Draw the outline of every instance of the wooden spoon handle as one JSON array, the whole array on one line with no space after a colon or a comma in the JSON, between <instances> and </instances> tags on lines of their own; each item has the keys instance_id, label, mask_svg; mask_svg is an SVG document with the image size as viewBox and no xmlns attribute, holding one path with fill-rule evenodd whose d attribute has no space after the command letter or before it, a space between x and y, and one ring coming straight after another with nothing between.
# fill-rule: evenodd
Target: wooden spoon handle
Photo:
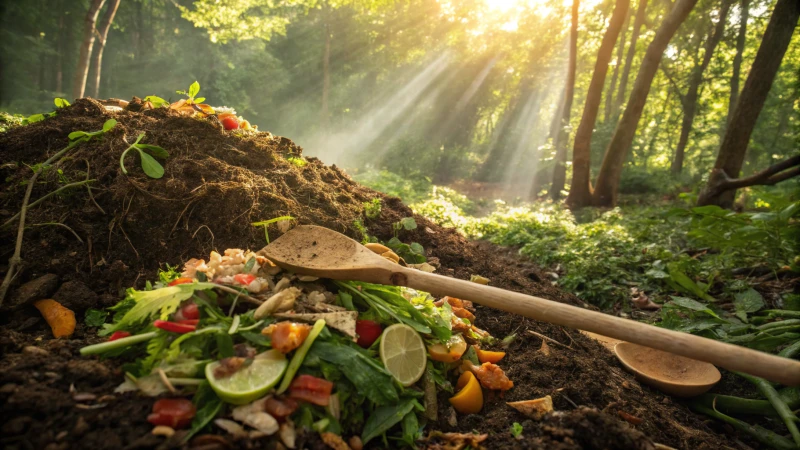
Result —
<instances>
[{"instance_id":1,"label":"wooden spoon handle","mask_svg":"<svg viewBox=\"0 0 800 450\"><path fill-rule=\"evenodd\" d=\"M392 279L406 286L439 295L449 295L541 321L596 333L713 364L734 371L740 371L789 386L800 385L800 361L785 358L685 333L678 332L569 305L466 281L410 269L400 268L405 280Z\"/></svg>"}]
</instances>

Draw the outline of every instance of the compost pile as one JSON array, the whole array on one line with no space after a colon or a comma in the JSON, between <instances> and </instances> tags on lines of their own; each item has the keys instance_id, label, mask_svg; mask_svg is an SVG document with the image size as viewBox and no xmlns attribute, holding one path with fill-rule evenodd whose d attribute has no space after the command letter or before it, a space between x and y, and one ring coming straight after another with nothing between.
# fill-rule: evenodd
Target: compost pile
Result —
<instances>
[{"instance_id":1,"label":"compost pile","mask_svg":"<svg viewBox=\"0 0 800 450\"><path fill-rule=\"evenodd\" d=\"M291 215L295 224L317 224L362 240L364 224L369 234L384 242L395 236L394 223L413 216L418 227L400 232L402 241L420 243L437 273L465 279L478 274L495 286L584 307L580 300L553 287L535 266L515 260L493 245L471 242L414 214L396 198L386 196L355 183L345 173L314 158L302 158L302 150L290 140L267 133L226 132L215 118L190 118L164 108L134 111L140 102L131 102L129 109L113 113L94 100L82 99L46 120L0 134L1 175L0 222L5 223L20 211L31 168L67 145L70 132L100 130L109 118L118 123L103 136L78 146L55 167L44 172L33 189L31 201L71 183L94 180L59 192L29 210L22 249L23 267L2 307L0 342L1 445L5 448L193 448L274 447L278 440L247 438L235 442L226 431L212 425L186 443L176 435L170 438L152 434L153 425L147 421L155 400L135 392L114 393L124 378L123 361L80 355L78 349L107 340L83 322L86 310L112 307L124 297L126 288L144 289L146 281L158 280L158 272L231 248L258 250L265 245L265 230L251 223ZM671 398L638 384L601 345L577 332L475 305L481 327L499 339L512 335L501 365L515 386L503 393L488 391L479 414L455 414L441 393L437 421L427 424L420 448L462 448L471 443L491 448L657 448L657 444L681 448L719 448L732 442L727 428L707 423ZM143 132L142 142L164 148L170 156L162 161L165 173L159 180L146 177L133 153L126 158L127 176L120 168L120 154ZM74 312L79 325L70 339L57 339L33 302L50 297ZM555 411L534 420L511 408L505 403L551 396ZM14 252L17 222L0 228L0 274L7 271L6 261ZM299 434L298 448L326 446L312 431ZM441 433L487 434L486 440L477 443ZM380 215L367 218L364 202L381 201ZM281 234L277 223L266 228L273 240ZM378 439L369 446L383 446Z\"/></svg>"}]
</instances>

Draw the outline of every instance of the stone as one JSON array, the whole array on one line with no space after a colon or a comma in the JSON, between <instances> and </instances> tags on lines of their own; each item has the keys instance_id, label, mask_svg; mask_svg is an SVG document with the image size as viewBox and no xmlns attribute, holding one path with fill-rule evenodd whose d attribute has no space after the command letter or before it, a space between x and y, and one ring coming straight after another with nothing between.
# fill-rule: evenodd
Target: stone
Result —
<instances>
[{"instance_id":1,"label":"stone","mask_svg":"<svg viewBox=\"0 0 800 450\"><path fill-rule=\"evenodd\" d=\"M23 284L15 290L9 300L8 307L12 309L16 309L38 300L50 298L58 287L59 277L54 274L47 274Z\"/></svg>"},{"instance_id":2,"label":"stone","mask_svg":"<svg viewBox=\"0 0 800 450\"><path fill-rule=\"evenodd\" d=\"M99 296L83 283L79 281L67 281L61 285L57 292L54 294L53 298L64 306L74 311L78 311L93 307L97 308L99 305Z\"/></svg>"}]
</instances>

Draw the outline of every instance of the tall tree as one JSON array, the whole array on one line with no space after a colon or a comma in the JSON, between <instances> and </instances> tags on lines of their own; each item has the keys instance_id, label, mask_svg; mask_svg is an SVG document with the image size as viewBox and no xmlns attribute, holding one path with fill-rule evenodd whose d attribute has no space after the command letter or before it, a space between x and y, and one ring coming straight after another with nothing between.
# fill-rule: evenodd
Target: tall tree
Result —
<instances>
[{"instance_id":1,"label":"tall tree","mask_svg":"<svg viewBox=\"0 0 800 450\"><path fill-rule=\"evenodd\" d=\"M581 120L575 135L573 149L573 176L570 191L566 201L570 206L587 206L591 201L591 141L601 100L603 88L609 63L613 53L615 43L626 17L629 7L629 0L616 0L615 7L600 46L592 78L588 89L584 108Z\"/></svg>"},{"instance_id":2,"label":"tall tree","mask_svg":"<svg viewBox=\"0 0 800 450\"><path fill-rule=\"evenodd\" d=\"M623 103L627 92L627 86L634 58L636 51L636 47L641 29L644 24L646 17L646 11L648 0L639 0L631 37L631 42L627 54L624 69L620 80L619 89L614 103L612 107L612 111L614 115L618 114Z\"/></svg>"},{"instance_id":3,"label":"tall tree","mask_svg":"<svg viewBox=\"0 0 800 450\"><path fill-rule=\"evenodd\" d=\"M731 78L730 83L730 93L727 118L726 123L730 122L739 94L739 88L741 67L746 40L747 27L747 23L749 16L749 4L750 0L741 0L740 7L740 16L739 29L736 44L736 53L734 58Z\"/></svg>"},{"instance_id":4,"label":"tall tree","mask_svg":"<svg viewBox=\"0 0 800 450\"><path fill-rule=\"evenodd\" d=\"M72 97L76 99L84 96L85 89L88 76L90 59L95 39L95 26L100 10L103 6L104 0L91 0L90 6L84 19L82 38L79 57L73 78L72 91Z\"/></svg>"},{"instance_id":5,"label":"tall tree","mask_svg":"<svg viewBox=\"0 0 800 450\"><path fill-rule=\"evenodd\" d=\"M90 91L92 97L98 98L101 78L102 62L103 53L107 42L108 34L120 3L120 0L110 0L103 17L97 30L98 36L97 44L93 56L91 64L91 75L89 79L91 83L91 87Z\"/></svg>"},{"instance_id":6,"label":"tall tree","mask_svg":"<svg viewBox=\"0 0 800 450\"><path fill-rule=\"evenodd\" d=\"M796 174L797 170L785 172L781 178L782 171L795 165L783 166L798 157L777 164L747 179L735 180L739 176L754 127L761 111L790 42L795 28L800 18L800 0L777 0L754 61L734 110L721 145L715 165L706 187L698 198L698 205L716 205L729 208L733 205L736 189L753 184L773 184ZM751 184L744 184L743 180Z\"/></svg>"},{"instance_id":7,"label":"tall tree","mask_svg":"<svg viewBox=\"0 0 800 450\"><path fill-rule=\"evenodd\" d=\"M683 117L680 136L671 165L671 173L676 174L682 173L685 152L696 113L699 89L702 82L704 73L710 63L715 50L721 40L733 0L723 0L717 23L705 40L703 59L696 63L690 77L686 95L679 95L683 108Z\"/></svg>"},{"instance_id":8,"label":"tall tree","mask_svg":"<svg viewBox=\"0 0 800 450\"><path fill-rule=\"evenodd\" d=\"M556 144L555 165L554 165L550 195L555 200L559 200L565 185L566 172L567 149L569 138L568 128L570 121L572 103L573 103L577 61L577 54L578 20L580 0L573 0L571 15L571 20L569 57L567 79L563 96L563 104L561 111L560 127L557 133Z\"/></svg>"},{"instance_id":9,"label":"tall tree","mask_svg":"<svg viewBox=\"0 0 800 450\"><path fill-rule=\"evenodd\" d=\"M598 177L593 195L593 203L598 206L612 206L616 204L617 190L625 158L631 145L653 81L665 50L676 31L685 20L696 4L698 0L678 0L670 12L663 20L645 54L639 71L623 114L608 145Z\"/></svg>"},{"instance_id":10,"label":"tall tree","mask_svg":"<svg viewBox=\"0 0 800 450\"><path fill-rule=\"evenodd\" d=\"M630 24L631 13L629 9L625 23L622 30L622 34L618 40L617 54L615 60L615 65L605 99L604 123L608 123L610 121L613 114L614 98L616 93L617 85L623 60L626 41L626 34Z\"/></svg>"},{"instance_id":11,"label":"tall tree","mask_svg":"<svg viewBox=\"0 0 800 450\"><path fill-rule=\"evenodd\" d=\"M329 127L329 104L330 82L330 67L331 45L332 38L331 29L331 12L327 0L322 6L324 41L322 64L323 77L322 90L321 107L320 111L321 125L324 132L327 132Z\"/></svg>"}]
</instances>

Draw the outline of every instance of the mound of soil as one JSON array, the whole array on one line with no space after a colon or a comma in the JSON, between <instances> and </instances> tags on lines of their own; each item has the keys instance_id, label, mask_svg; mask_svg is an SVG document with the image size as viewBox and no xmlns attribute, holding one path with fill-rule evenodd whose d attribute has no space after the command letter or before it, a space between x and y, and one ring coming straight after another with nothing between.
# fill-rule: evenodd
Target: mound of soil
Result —
<instances>
[{"instance_id":1,"label":"mound of soil","mask_svg":"<svg viewBox=\"0 0 800 450\"><path fill-rule=\"evenodd\" d=\"M0 314L0 419L2 427L0 442L4 448L147 448L181 446L150 434L151 426L145 421L153 400L132 394L110 394L123 378L118 362L79 357L78 348L100 340L82 321L85 309L112 306L128 286L143 287L146 279L154 279L159 264L179 265L186 260L230 247L258 249L265 244L264 230L250 223L288 214L300 223L325 226L360 239L357 221L365 224L370 234L385 240L392 236L392 224L413 213L396 198L388 197L355 183L343 171L310 157L304 165L286 157L300 157L302 150L288 139L265 133L245 135L223 131L215 121L192 119L164 110L110 112L97 102L84 98L47 120L0 134L2 188L0 198L0 224L19 212L31 167L67 145L69 132L99 130L109 117L119 124L102 138L76 147L57 167L46 171L33 189L32 201L69 183L91 179L89 184L63 190L29 211L22 253L24 263ZM733 441L710 430L703 420L669 398L637 383L602 346L574 331L479 306L477 324L498 337L517 334L502 365L516 386L504 396L488 396L482 414L458 417L454 424L442 397L439 423L430 424L428 430L489 433L488 448L654 448L654 442L680 448L719 448ZM494 286L582 306L582 301L553 287L535 266L508 257L503 251L486 243L473 243L416 215L417 229L400 233L401 240L421 243L432 260L440 265L439 273L460 278L476 274L489 278ZM75 310L80 325L71 340L54 340L44 320L28 301L51 296ZM166 175L158 181L145 177L133 152L126 158L127 176L120 171L119 156L140 133L145 133L144 143L161 146L171 154L164 164ZM551 394L557 412L534 422L506 406L504 402L536 398ZM14 250L17 222L0 229L0 258L5 263ZM380 217L366 220L362 203L375 198L383 201ZM550 356L540 351L543 339L526 331L532 330L564 345L550 344ZM514 421L523 424L522 437L514 438L510 431ZM259 449L261 441L241 444ZM271 226L270 237L278 237L277 227Z\"/></svg>"}]
</instances>

